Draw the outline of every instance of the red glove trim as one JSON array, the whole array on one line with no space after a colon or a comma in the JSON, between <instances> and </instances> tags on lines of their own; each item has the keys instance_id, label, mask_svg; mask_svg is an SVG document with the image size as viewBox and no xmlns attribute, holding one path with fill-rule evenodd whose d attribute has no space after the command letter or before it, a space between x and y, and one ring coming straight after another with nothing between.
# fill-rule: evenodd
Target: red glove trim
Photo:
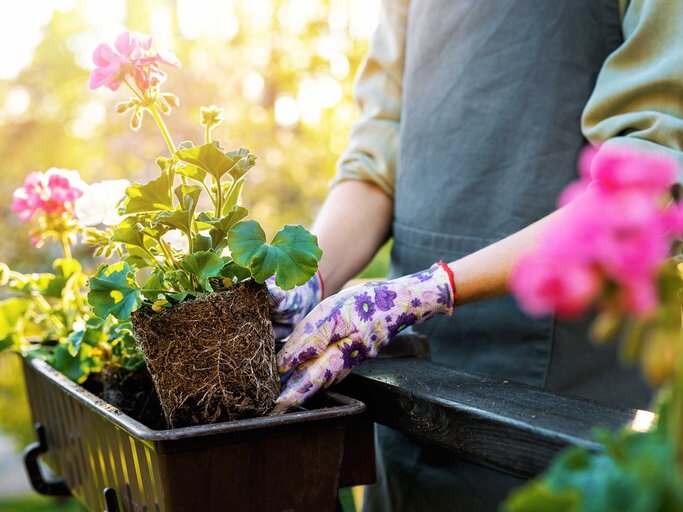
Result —
<instances>
[{"instance_id":1,"label":"red glove trim","mask_svg":"<svg viewBox=\"0 0 683 512\"><path fill-rule=\"evenodd\" d=\"M454 279L454 274L451 268L447 264L440 260L437 264L441 266L443 270L447 273L450 283L453 295L453 304L454 308L457 300L457 294Z\"/></svg>"},{"instance_id":2,"label":"red glove trim","mask_svg":"<svg viewBox=\"0 0 683 512\"><path fill-rule=\"evenodd\" d=\"M320 283L321 291L321 302L325 297L325 293L324 282L321 274L319 270L317 270L316 273L318 277Z\"/></svg>"}]
</instances>

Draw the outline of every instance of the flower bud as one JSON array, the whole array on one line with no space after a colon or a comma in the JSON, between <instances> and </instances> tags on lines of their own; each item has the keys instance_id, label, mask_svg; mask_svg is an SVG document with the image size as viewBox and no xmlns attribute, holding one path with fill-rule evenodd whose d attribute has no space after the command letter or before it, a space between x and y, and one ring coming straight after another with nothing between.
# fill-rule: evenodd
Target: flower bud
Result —
<instances>
[{"instance_id":1,"label":"flower bud","mask_svg":"<svg viewBox=\"0 0 683 512\"><path fill-rule=\"evenodd\" d=\"M0 262L0 286L4 286L8 284L10 275L10 270L8 266L4 263Z\"/></svg>"},{"instance_id":2,"label":"flower bud","mask_svg":"<svg viewBox=\"0 0 683 512\"><path fill-rule=\"evenodd\" d=\"M170 107L174 108L178 108L180 104L179 98L174 94L170 93L165 93L161 95L163 96L163 97L169 105Z\"/></svg>"},{"instance_id":3,"label":"flower bud","mask_svg":"<svg viewBox=\"0 0 683 512\"><path fill-rule=\"evenodd\" d=\"M203 126L213 127L218 125L222 123L223 119L222 114L222 109L214 105L207 107L201 107L200 112L200 121Z\"/></svg>"},{"instance_id":4,"label":"flower bud","mask_svg":"<svg viewBox=\"0 0 683 512\"><path fill-rule=\"evenodd\" d=\"M135 132L136 131L140 128L142 120L142 111L138 109L136 109L136 110L131 118L130 124L131 130L132 128Z\"/></svg>"},{"instance_id":5,"label":"flower bud","mask_svg":"<svg viewBox=\"0 0 683 512\"><path fill-rule=\"evenodd\" d=\"M161 97L157 99L157 104L161 112L165 114L170 114L171 112L171 108L169 104L162 98Z\"/></svg>"},{"instance_id":6,"label":"flower bud","mask_svg":"<svg viewBox=\"0 0 683 512\"><path fill-rule=\"evenodd\" d=\"M132 101L126 101L128 102L124 102L118 103L115 107L115 109L116 113L120 114L124 114L126 112L134 106L134 102Z\"/></svg>"}]
</instances>

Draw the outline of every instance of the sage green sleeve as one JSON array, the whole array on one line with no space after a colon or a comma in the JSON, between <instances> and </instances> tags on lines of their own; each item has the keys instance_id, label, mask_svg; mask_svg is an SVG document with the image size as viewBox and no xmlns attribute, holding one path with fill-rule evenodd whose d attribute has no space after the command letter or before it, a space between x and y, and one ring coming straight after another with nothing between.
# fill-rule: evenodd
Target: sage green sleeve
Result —
<instances>
[{"instance_id":1,"label":"sage green sleeve","mask_svg":"<svg viewBox=\"0 0 683 512\"><path fill-rule=\"evenodd\" d=\"M624 6L623 30L624 42L606 60L599 74L594 91L583 113L582 122L583 133L591 143L609 146L625 144L638 146L644 149L662 149L675 157L683 164L683 0L632 0Z\"/></svg>"},{"instance_id":2,"label":"sage green sleeve","mask_svg":"<svg viewBox=\"0 0 683 512\"><path fill-rule=\"evenodd\" d=\"M378 26L372 38L370 48L361 66L355 87L355 99L361 110L361 117L354 125L350 134L349 145L338 161L336 174L332 181L331 186L346 180L359 180L373 182L393 198L396 166L398 156L403 64L408 0L383 0Z\"/></svg>"}]
</instances>

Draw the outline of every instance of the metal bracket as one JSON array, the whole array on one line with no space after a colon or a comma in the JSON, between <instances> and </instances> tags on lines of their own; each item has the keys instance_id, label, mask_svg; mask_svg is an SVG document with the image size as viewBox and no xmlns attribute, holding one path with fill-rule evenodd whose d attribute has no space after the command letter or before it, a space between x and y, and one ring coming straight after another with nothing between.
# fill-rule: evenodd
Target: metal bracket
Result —
<instances>
[{"instance_id":1,"label":"metal bracket","mask_svg":"<svg viewBox=\"0 0 683 512\"><path fill-rule=\"evenodd\" d=\"M51 481L47 481L43 478L38 459L39 455L46 453L48 451L47 438L45 427L40 423L36 423L34 427L38 440L26 447L23 456L24 464L31 484L35 491L41 494L52 496L71 496L71 492L66 485L63 478L58 478Z\"/></svg>"},{"instance_id":2,"label":"metal bracket","mask_svg":"<svg viewBox=\"0 0 683 512\"><path fill-rule=\"evenodd\" d=\"M119 512L120 510L118 505L118 501L115 489L110 487L106 487L103 492L105 504L105 512Z\"/></svg>"}]
</instances>

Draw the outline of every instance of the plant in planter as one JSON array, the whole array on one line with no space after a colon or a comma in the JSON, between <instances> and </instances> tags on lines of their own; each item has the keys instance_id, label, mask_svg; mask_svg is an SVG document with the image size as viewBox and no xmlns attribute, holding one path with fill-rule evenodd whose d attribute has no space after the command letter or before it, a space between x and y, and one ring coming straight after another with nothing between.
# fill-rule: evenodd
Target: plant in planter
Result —
<instances>
[{"instance_id":1,"label":"plant in planter","mask_svg":"<svg viewBox=\"0 0 683 512\"><path fill-rule=\"evenodd\" d=\"M79 234L89 233L93 229L86 226L94 218L88 207L93 200L91 189L108 188L111 199L117 182L104 182L90 186L84 183L76 171L52 168L45 172L33 172L26 177L24 185L15 191L11 209L24 221L35 221L36 227L30 232L33 243L38 249L51 240L61 244L63 255L53 263L54 272L23 274L10 269L6 264L0 262L0 282L9 297L0 302L0 350L12 348L26 357L43 359L76 382L83 383L93 374L98 374L108 367L110 372L120 368L127 372L133 372L144 366L144 359L132 339L130 322L113 319L103 320L95 316L83 297L87 280L81 265L72 255L72 248ZM88 218L79 218L79 210Z\"/></svg>"},{"instance_id":2,"label":"plant in planter","mask_svg":"<svg viewBox=\"0 0 683 512\"><path fill-rule=\"evenodd\" d=\"M683 207L675 201L679 194L677 182L678 166L666 157L636 151L603 148L596 154L589 152L584 156L581 168L582 179L568 188L561 199L563 204L590 187L590 193L580 198L580 207L574 209L543 237L538 248L521 261L513 277L512 286L523 308L533 314L555 313L566 318L577 318L596 308L598 313L593 325L593 336L599 343L621 337L621 353L625 362L638 362L652 386L659 389L654 409L659 413L657 420L642 410L631 426L618 433L599 432L598 439L606 449L597 455L583 448L570 448L558 458L547 472L512 494L504 508L512 512L533 511L634 511L679 510L683 509L683 331L681 327L683 280L683 259L680 251L683 232Z\"/></svg>"},{"instance_id":3,"label":"plant in planter","mask_svg":"<svg viewBox=\"0 0 683 512\"><path fill-rule=\"evenodd\" d=\"M153 180L129 187L120 212L123 218L102 246L115 248L121 256L119 262L102 265L90 280L89 301L99 317L115 316L118 320L132 319L134 331L153 377L169 426L174 427L236 419L267 414L279 394L279 379L275 362L275 347L269 312L269 297L263 281L273 276L280 287L288 290L311 279L322 256L315 237L300 226L285 225L269 243L257 221L245 219L249 213L239 203L247 172L255 165L255 157L245 148L227 152L212 137L212 129L221 123L221 110L216 107L203 108L200 115L206 138L202 146L185 141L176 147L161 117L179 105L178 97L159 90L166 77L161 65L180 66L173 54L153 49L151 37L127 31L118 37L113 46L101 43L92 55L97 68L91 73L90 88L105 86L116 91L123 83L133 92L133 98L116 106L119 113L132 111L131 128L138 130L146 113L157 123L170 153L156 160L160 172Z\"/></svg>"}]
</instances>

